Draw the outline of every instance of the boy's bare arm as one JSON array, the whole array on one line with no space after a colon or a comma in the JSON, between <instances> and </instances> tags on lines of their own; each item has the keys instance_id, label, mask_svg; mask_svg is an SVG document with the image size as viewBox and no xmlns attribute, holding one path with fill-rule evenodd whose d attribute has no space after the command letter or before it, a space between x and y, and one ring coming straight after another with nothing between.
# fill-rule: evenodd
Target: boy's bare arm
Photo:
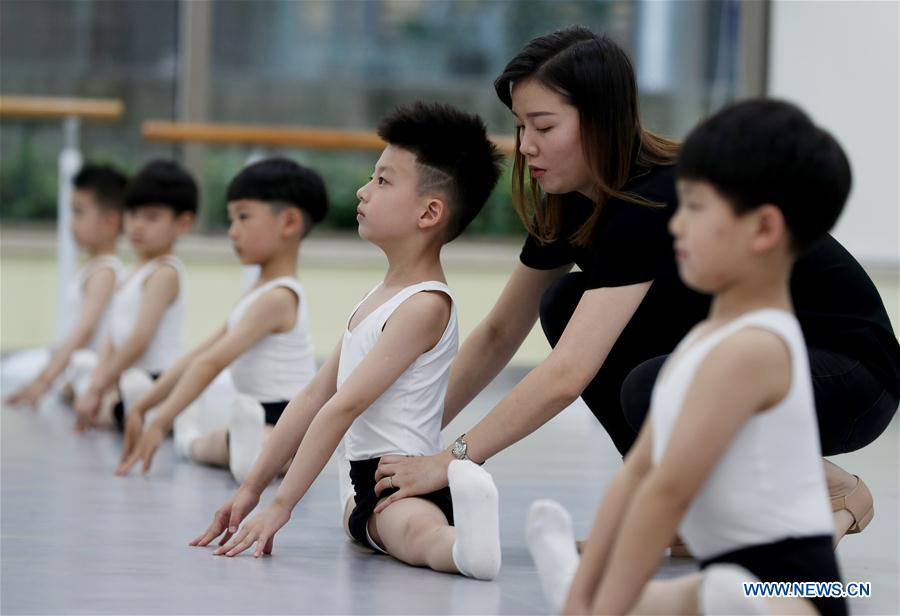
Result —
<instances>
[{"instance_id":1,"label":"boy's bare arm","mask_svg":"<svg viewBox=\"0 0 900 616\"><path fill-rule=\"evenodd\" d=\"M727 337L706 356L690 386L660 463L651 470L633 496L624 516L620 532L593 603L594 613L627 613L635 604L643 587L652 576L665 549L670 543L687 508L747 420L755 414L778 403L789 391L792 376L790 354L783 341L775 334L762 329L748 328Z\"/></svg>"},{"instance_id":2,"label":"boy's bare arm","mask_svg":"<svg viewBox=\"0 0 900 616\"><path fill-rule=\"evenodd\" d=\"M235 555L258 543L257 556L266 545L271 551L271 538L278 529L271 525L272 520L278 520L282 524L322 470L353 421L392 385L418 357L435 346L445 331L450 313L450 303L444 294L424 292L413 296L401 304L387 322L376 344L332 397L312 419L289 470L269 508L260 514L258 525L252 519L232 541L217 550L217 554Z\"/></svg>"},{"instance_id":3,"label":"boy's bare arm","mask_svg":"<svg viewBox=\"0 0 900 616\"><path fill-rule=\"evenodd\" d=\"M195 356L163 402L157 409L153 423L143 435L131 454L119 467L118 472L124 475L139 459L144 461L143 471L149 470L155 450L172 427L177 416L202 393L218 374L242 354L270 333L282 330L296 318L298 296L287 288L275 288L265 293L252 303L241 320L232 328L225 331L207 348ZM138 412L142 414L151 407L144 408L147 402L142 400Z\"/></svg>"},{"instance_id":4,"label":"boy's bare arm","mask_svg":"<svg viewBox=\"0 0 900 616\"><path fill-rule=\"evenodd\" d=\"M609 559L616 538L620 533L624 515L638 487L651 468L652 429L649 420L644 425L634 445L625 458L625 464L615 474L603 497L587 541L584 547L580 563L568 593L564 613L569 614L586 614L590 608Z\"/></svg>"},{"instance_id":5,"label":"boy's bare arm","mask_svg":"<svg viewBox=\"0 0 900 616\"><path fill-rule=\"evenodd\" d=\"M293 398L283 412L263 449L244 482L245 486L260 495L297 451L314 418L328 401L335 395L342 343L338 343L327 360L317 372L312 381Z\"/></svg>"},{"instance_id":6,"label":"boy's bare arm","mask_svg":"<svg viewBox=\"0 0 900 616\"><path fill-rule=\"evenodd\" d=\"M82 306L78 321L68 337L54 352L49 362L35 380L27 386L9 398L10 404L25 403L35 404L67 366L74 351L85 346L92 338L115 289L116 279L115 272L108 268L102 268L90 275L84 284Z\"/></svg>"},{"instance_id":7,"label":"boy's bare arm","mask_svg":"<svg viewBox=\"0 0 900 616\"><path fill-rule=\"evenodd\" d=\"M123 452L116 473L120 475L126 473L125 463L131 457L138 445L144 432L144 418L147 412L166 398L184 374L188 366L195 357L207 349L225 334L226 329L223 325L205 341L177 360L156 380L148 391L129 408L124 427L123 444Z\"/></svg>"},{"instance_id":8,"label":"boy's bare arm","mask_svg":"<svg viewBox=\"0 0 900 616\"><path fill-rule=\"evenodd\" d=\"M222 534L219 545L226 543L233 535L244 518L256 505L262 492L296 451L307 430L312 419L321 408L335 393L341 346L339 342L328 359L317 372L311 382L292 399L285 409L245 481L234 495L215 513L213 521L206 531L192 540L189 545L205 546Z\"/></svg>"},{"instance_id":9,"label":"boy's bare arm","mask_svg":"<svg viewBox=\"0 0 900 616\"><path fill-rule=\"evenodd\" d=\"M74 409L76 413L76 432L82 431L93 424L100 406L102 392L93 391L90 387L74 401ZM99 366L109 362L115 354L115 350L113 345L111 336L107 335L102 348L97 364ZM93 380L93 373L91 377Z\"/></svg>"},{"instance_id":10,"label":"boy's bare arm","mask_svg":"<svg viewBox=\"0 0 900 616\"><path fill-rule=\"evenodd\" d=\"M149 410L164 400L183 376L189 365L196 357L209 348L225 334L226 328L224 324L205 340L185 354L180 357L154 382L152 387L129 409L129 416L133 413L143 415Z\"/></svg>"},{"instance_id":11,"label":"boy's bare arm","mask_svg":"<svg viewBox=\"0 0 900 616\"><path fill-rule=\"evenodd\" d=\"M100 364L92 377L91 389L97 392L103 392L116 383L121 373L141 357L152 339L166 311L178 295L179 283L177 272L172 266L164 265L151 274L144 284L143 298L132 333L114 353L110 359Z\"/></svg>"}]
</instances>

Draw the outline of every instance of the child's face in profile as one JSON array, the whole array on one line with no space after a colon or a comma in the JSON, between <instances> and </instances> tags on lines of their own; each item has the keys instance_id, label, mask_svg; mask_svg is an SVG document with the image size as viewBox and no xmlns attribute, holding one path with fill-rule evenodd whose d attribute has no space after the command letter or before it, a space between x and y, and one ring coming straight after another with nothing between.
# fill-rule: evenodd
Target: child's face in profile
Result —
<instances>
[{"instance_id":1,"label":"child's face in profile","mask_svg":"<svg viewBox=\"0 0 900 616\"><path fill-rule=\"evenodd\" d=\"M357 213L359 236L379 246L410 237L417 231L419 215L428 202L428 197L419 193L419 180L415 156L412 152L389 144L385 149L376 164L373 175L368 182L357 191L359 202Z\"/></svg>"},{"instance_id":2,"label":"child's face in profile","mask_svg":"<svg viewBox=\"0 0 900 616\"><path fill-rule=\"evenodd\" d=\"M280 245L284 219L287 215L287 210L277 211L266 202L252 199L243 199L227 202L228 215L231 222L228 233L234 249L242 264L255 265L263 263L273 255Z\"/></svg>"},{"instance_id":3,"label":"child's face in profile","mask_svg":"<svg viewBox=\"0 0 900 616\"><path fill-rule=\"evenodd\" d=\"M173 209L164 205L158 205L150 204L126 210L124 218L124 225L125 231L137 255L143 259L149 259L170 252L177 238L189 230L193 221L193 214L187 212L176 215Z\"/></svg>"},{"instance_id":4,"label":"child's face in profile","mask_svg":"<svg viewBox=\"0 0 900 616\"><path fill-rule=\"evenodd\" d=\"M756 225L752 211L739 216L728 201L710 183L694 180L678 180L676 185L679 199L678 209L668 225L675 240L674 244L680 277L687 285L699 291L710 293L716 293L742 274L752 261L751 244L754 238Z\"/></svg>"},{"instance_id":5,"label":"child's face in profile","mask_svg":"<svg viewBox=\"0 0 900 616\"><path fill-rule=\"evenodd\" d=\"M90 250L98 248L104 244L114 242L118 233L119 221L119 215L115 212L106 210L100 207L91 191L75 188L73 192L71 205L72 211L72 218L71 227L74 238L79 247L86 250Z\"/></svg>"}]
</instances>

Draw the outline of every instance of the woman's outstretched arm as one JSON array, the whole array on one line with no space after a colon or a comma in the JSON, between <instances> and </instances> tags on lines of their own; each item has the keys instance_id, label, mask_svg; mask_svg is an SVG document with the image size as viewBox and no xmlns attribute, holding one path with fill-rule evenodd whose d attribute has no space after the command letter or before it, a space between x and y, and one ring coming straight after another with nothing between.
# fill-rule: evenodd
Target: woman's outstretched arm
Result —
<instances>
[{"instance_id":1,"label":"woman's outstretched arm","mask_svg":"<svg viewBox=\"0 0 900 616\"><path fill-rule=\"evenodd\" d=\"M495 406L475 427L466 433L467 456L475 462L482 462L528 435L548 421L578 398L602 366L609 352L641 303L652 283L644 282L628 286L594 289L585 292L554 350ZM377 472L375 490L378 495L392 484L400 490L382 501L376 508L376 514L400 498L424 494L447 486L447 469L453 457L448 449L433 456L411 458L396 456L383 456Z\"/></svg>"},{"instance_id":2,"label":"woman's outstretched arm","mask_svg":"<svg viewBox=\"0 0 900 616\"><path fill-rule=\"evenodd\" d=\"M538 270L518 263L497 301L489 313L465 340L452 367L446 396L442 428L451 422L497 375L508 363L532 329L538 317L541 299L545 291L556 281L571 269L571 265L549 270Z\"/></svg>"}]
</instances>

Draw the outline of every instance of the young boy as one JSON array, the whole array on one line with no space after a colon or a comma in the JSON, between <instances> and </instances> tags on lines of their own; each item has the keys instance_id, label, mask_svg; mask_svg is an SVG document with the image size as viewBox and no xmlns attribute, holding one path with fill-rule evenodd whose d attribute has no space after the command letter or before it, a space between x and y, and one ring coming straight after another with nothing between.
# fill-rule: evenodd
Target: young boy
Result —
<instances>
[{"instance_id":1,"label":"young boy","mask_svg":"<svg viewBox=\"0 0 900 616\"><path fill-rule=\"evenodd\" d=\"M566 613L829 613L847 613L843 598L747 597L742 582L840 582L840 574L832 548L832 521L821 456L806 345L790 301L789 276L796 257L824 235L839 217L850 187L850 166L839 144L797 108L784 102L759 100L740 103L718 113L697 127L685 141L678 169L679 208L670 223L680 274L689 286L714 296L709 318L691 331L666 362L652 394L649 420L606 492L579 566L568 515L556 502L538 501L530 511L526 536L552 609L559 611L567 590ZM702 572L670 580L649 580L677 530L700 563Z\"/></svg>"},{"instance_id":2,"label":"young boy","mask_svg":"<svg viewBox=\"0 0 900 616\"><path fill-rule=\"evenodd\" d=\"M327 213L328 201L324 183L318 174L287 159L273 158L247 166L231 182L227 190L228 210L231 223L229 234L241 264L261 266L259 276L252 288L231 311L227 321L209 339L176 361L141 399L128 408L123 456L116 474L125 474L141 459L146 473L158 446L174 425L176 449L182 456L195 462L228 467L238 481L242 481L290 398L311 380L315 372L314 354L309 332L306 302L296 276L300 242ZM238 395L226 408L214 408L198 397L224 368L229 367ZM156 406L154 421L143 431L144 416Z\"/></svg>"},{"instance_id":3,"label":"young boy","mask_svg":"<svg viewBox=\"0 0 900 616\"><path fill-rule=\"evenodd\" d=\"M190 544L204 546L224 532L217 554L236 555L256 543L255 556L271 553L274 534L287 522L294 506L305 494L343 438L355 494L355 506L344 513L344 529L360 543L412 565L492 580L500 566L497 492L490 475L469 461L457 461L449 468L449 489L399 502L374 515L379 498L394 492L388 478L376 484L374 475L381 455L393 454L421 455L439 452L443 401L458 342L456 313L440 261L441 247L461 233L483 206L500 173L500 157L486 135L482 120L447 107L418 104L392 112L380 125L379 134L388 144L376 165L373 178L357 192L359 235L379 247L389 259L385 279L354 309L339 345L306 388L293 398L255 465L233 498L220 508L208 530ZM294 458L273 502L237 531L238 524L258 502L262 491L293 454Z\"/></svg>"},{"instance_id":4,"label":"young boy","mask_svg":"<svg viewBox=\"0 0 900 616\"><path fill-rule=\"evenodd\" d=\"M125 268L116 254L116 242L120 232L126 177L111 166L86 164L73 179L72 210L71 228L76 244L87 253L88 259L76 274L59 306L68 321L62 342L50 353L44 350L38 350L41 366L39 374L30 373L27 377L31 380L6 399L6 403L30 405L35 408L66 368L77 351L94 354L100 351L108 323L110 300ZM5 379L8 371L18 372L16 364L23 365L24 358L35 353L28 351L4 361L3 370Z\"/></svg>"},{"instance_id":5,"label":"young boy","mask_svg":"<svg viewBox=\"0 0 900 616\"><path fill-rule=\"evenodd\" d=\"M124 228L138 258L137 266L116 291L111 305L109 333L96 366L88 379L76 375L73 386L76 396L77 429L82 430L93 425L123 425L122 402L116 403L118 395L127 400L133 381L140 381L139 371L125 371L132 367L155 378L176 359L181 350L185 303L184 270L182 262L171 254L176 240L191 229L198 204L198 190L192 177L174 162L154 161L143 167L126 188Z\"/></svg>"}]
</instances>

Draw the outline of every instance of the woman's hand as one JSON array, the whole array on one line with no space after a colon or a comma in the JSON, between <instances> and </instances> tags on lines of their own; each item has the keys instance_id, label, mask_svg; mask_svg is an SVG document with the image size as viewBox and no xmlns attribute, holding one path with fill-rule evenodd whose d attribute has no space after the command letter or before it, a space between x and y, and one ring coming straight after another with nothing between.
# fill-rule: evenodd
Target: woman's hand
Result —
<instances>
[{"instance_id":1,"label":"woman's hand","mask_svg":"<svg viewBox=\"0 0 900 616\"><path fill-rule=\"evenodd\" d=\"M448 486L448 467L453 458L448 450L431 456L408 456L388 455L381 458L375 476L376 484L374 490L378 497L385 490L396 488L398 491L390 495L376 506L374 513L379 513L394 502L406 497L424 495Z\"/></svg>"},{"instance_id":2,"label":"woman's hand","mask_svg":"<svg viewBox=\"0 0 900 616\"><path fill-rule=\"evenodd\" d=\"M215 550L214 555L224 555L232 557L237 555L256 544L256 549L253 557L258 557L264 554L272 554L274 536L289 520L291 516L290 508L286 507L276 500L242 526L239 533L228 543Z\"/></svg>"}]
</instances>

